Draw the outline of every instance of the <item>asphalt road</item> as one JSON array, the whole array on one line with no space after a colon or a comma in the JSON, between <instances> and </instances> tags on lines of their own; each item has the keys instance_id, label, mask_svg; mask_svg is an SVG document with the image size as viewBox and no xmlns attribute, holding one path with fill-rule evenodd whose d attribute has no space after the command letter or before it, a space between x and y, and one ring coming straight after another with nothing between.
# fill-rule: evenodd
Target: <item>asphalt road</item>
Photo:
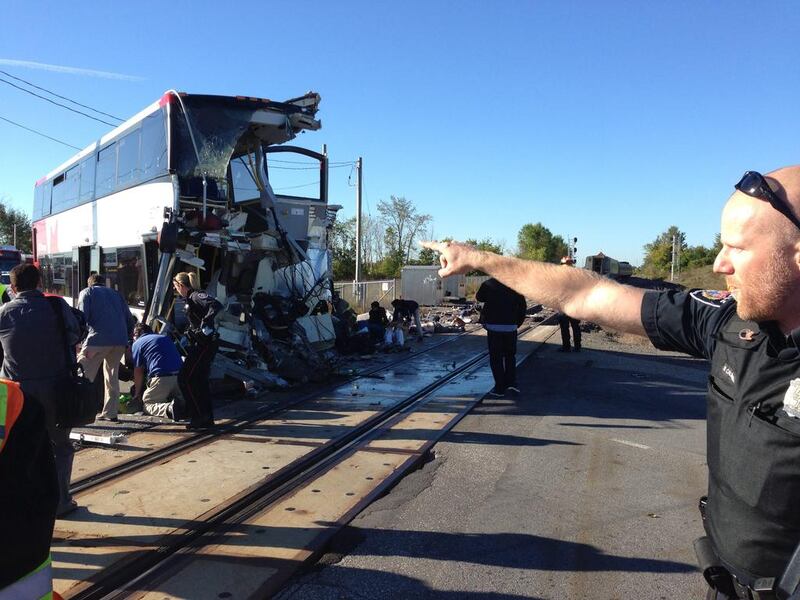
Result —
<instances>
[{"instance_id":1,"label":"asphalt road","mask_svg":"<svg viewBox=\"0 0 800 600\"><path fill-rule=\"evenodd\" d=\"M691 599L704 597L702 578L695 568L692 541L703 533L696 505L706 486L704 384L707 372L703 362L605 341L602 334L587 337L581 354L560 354L548 343L520 367L521 397L512 399L485 400L437 445L432 459L363 512L334 541L320 563L281 592L281 600L411 598L511 600L522 598L565 599Z\"/></svg>"}]
</instances>

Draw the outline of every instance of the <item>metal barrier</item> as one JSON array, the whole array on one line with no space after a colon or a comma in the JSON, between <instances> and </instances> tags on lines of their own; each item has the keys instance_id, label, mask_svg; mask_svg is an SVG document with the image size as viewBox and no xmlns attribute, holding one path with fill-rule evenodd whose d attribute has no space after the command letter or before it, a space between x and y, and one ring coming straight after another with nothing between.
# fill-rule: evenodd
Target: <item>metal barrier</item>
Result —
<instances>
[{"instance_id":1,"label":"metal barrier","mask_svg":"<svg viewBox=\"0 0 800 600\"><path fill-rule=\"evenodd\" d=\"M334 289L340 296L350 304L352 308L358 312L367 312L372 302L377 300L383 307L389 307L392 301L398 297L399 287L399 280L393 279L389 280L369 281L339 283L334 283Z\"/></svg>"},{"instance_id":2,"label":"metal barrier","mask_svg":"<svg viewBox=\"0 0 800 600\"><path fill-rule=\"evenodd\" d=\"M474 300L475 295L477 291L481 284L491 277L484 275L482 276L466 276L466 297L471 300Z\"/></svg>"}]
</instances>

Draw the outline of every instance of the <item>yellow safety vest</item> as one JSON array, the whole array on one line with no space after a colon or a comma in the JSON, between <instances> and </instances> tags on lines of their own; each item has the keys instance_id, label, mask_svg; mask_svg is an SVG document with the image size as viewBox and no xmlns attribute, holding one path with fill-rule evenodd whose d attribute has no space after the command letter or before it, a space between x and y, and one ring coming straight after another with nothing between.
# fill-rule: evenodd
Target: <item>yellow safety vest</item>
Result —
<instances>
[{"instance_id":1,"label":"yellow safety vest","mask_svg":"<svg viewBox=\"0 0 800 600\"><path fill-rule=\"evenodd\" d=\"M12 584L0 590L0 600L17 600L21 599L42 600L54 600L54 594L52 590L52 574L51 559L49 555L46 560L29 574ZM0 378L0 451L1 453L13 427L23 409L24 397L18 383L5 379ZM60 597L56 593L55 597Z\"/></svg>"}]
</instances>

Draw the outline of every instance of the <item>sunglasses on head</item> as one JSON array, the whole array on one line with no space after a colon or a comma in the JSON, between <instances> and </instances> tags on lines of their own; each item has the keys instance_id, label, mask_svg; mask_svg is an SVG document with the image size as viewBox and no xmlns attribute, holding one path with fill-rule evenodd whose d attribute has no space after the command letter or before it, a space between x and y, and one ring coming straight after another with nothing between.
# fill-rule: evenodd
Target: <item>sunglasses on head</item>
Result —
<instances>
[{"instance_id":1,"label":"sunglasses on head","mask_svg":"<svg viewBox=\"0 0 800 600\"><path fill-rule=\"evenodd\" d=\"M734 188L751 197L768 202L777 210L785 216L800 230L800 221L793 213L791 209L769 186L765 178L759 173L755 171L747 171Z\"/></svg>"}]
</instances>

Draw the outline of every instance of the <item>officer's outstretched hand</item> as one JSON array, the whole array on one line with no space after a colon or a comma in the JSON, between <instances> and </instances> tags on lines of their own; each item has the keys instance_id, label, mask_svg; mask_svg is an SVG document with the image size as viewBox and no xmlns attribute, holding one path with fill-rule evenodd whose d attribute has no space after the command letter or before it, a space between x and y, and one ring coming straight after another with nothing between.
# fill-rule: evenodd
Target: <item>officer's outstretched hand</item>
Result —
<instances>
[{"instance_id":1,"label":"officer's outstretched hand","mask_svg":"<svg viewBox=\"0 0 800 600\"><path fill-rule=\"evenodd\" d=\"M419 243L422 247L434 250L440 253L439 259L442 267L438 272L440 277L444 277L461 273L465 273L476 268L480 257L480 251L469 245L455 241L437 242L439 241L423 241Z\"/></svg>"}]
</instances>

